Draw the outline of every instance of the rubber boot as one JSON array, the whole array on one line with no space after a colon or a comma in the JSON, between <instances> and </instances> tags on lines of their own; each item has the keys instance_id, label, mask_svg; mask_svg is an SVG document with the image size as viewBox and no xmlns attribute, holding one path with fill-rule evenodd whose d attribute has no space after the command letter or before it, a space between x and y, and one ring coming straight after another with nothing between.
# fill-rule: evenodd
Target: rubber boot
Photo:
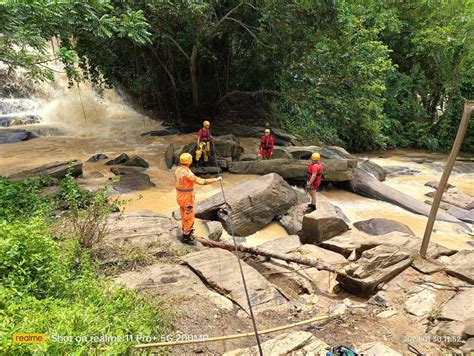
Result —
<instances>
[{"instance_id":1,"label":"rubber boot","mask_svg":"<svg viewBox=\"0 0 474 356\"><path fill-rule=\"evenodd\" d=\"M196 241L194 239L192 235L192 232L188 233L190 234L183 234L182 243L185 244L193 246L196 245Z\"/></svg>"}]
</instances>

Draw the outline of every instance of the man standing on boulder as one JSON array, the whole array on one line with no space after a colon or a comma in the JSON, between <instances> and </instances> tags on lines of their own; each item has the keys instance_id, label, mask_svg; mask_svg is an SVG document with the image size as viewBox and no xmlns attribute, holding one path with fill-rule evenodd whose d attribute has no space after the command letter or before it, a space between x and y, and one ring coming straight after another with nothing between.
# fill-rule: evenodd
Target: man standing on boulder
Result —
<instances>
[{"instance_id":1,"label":"man standing on boulder","mask_svg":"<svg viewBox=\"0 0 474 356\"><path fill-rule=\"evenodd\" d=\"M197 142L198 148L196 151L196 161L199 162L202 155L204 156L204 162L208 162L209 157L211 148L211 142L213 139L210 128L210 122L206 120L203 123L203 127L198 131L198 135Z\"/></svg>"},{"instance_id":2,"label":"man standing on boulder","mask_svg":"<svg viewBox=\"0 0 474 356\"><path fill-rule=\"evenodd\" d=\"M312 162L308 165L307 172L308 179L307 186L307 190L311 197L311 201L308 205L308 210L312 211L316 210L316 193L321 183L323 171L323 165L320 160L320 154L316 152L311 155Z\"/></svg>"},{"instance_id":3,"label":"man standing on boulder","mask_svg":"<svg viewBox=\"0 0 474 356\"><path fill-rule=\"evenodd\" d=\"M260 142L259 146L258 159L259 160L263 158L267 159L271 159L272 156L274 151L274 140L272 136L270 134L270 129L266 128L264 132L264 136L262 136Z\"/></svg>"},{"instance_id":4,"label":"man standing on boulder","mask_svg":"<svg viewBox=\"0 0 474 356\"><path fill-rule=\"evenodd\" d=\"M203 179L194 175L189 167L192 162L192 155L188 153L184 153L180 155L180 165L175 172L175 176L177 196L177 202L180 207L180 212L182 220L182 225L183 235L182 242L186 244L193 245L195 244L193 233L194 229L193 228L195 216L194 203L194 184L205 185L214 183L222 180L222 177L207 179Z\"/></svg>"}]
</instances>

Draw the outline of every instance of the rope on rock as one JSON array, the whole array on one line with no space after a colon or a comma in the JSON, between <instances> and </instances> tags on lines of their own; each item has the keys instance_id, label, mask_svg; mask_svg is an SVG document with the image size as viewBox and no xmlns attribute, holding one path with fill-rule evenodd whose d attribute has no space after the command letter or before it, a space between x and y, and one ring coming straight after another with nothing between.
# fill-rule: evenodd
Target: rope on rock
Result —
<instances>
[{"instance_id":1,"label":"rope on rock","mask_svg":"<svg viewBox=\"0 0 474 356\"><path fill-rule=\"evenodd\" d=\"M182 345L200 343L204 343L221 341L242 338L251 336L255 335L255 332L249 332L245 333L242 333L223 336L206 338L207 339L190 340L176 341L155 343L143 344L138 344L133 347L139 349L147 348L162 347L166 347ZM340 314L334 314L330 315L325 315L314 317L309 319L294 323L263 330L259 332L260 335L265 334L271 333L288 329L332 318L336 317Z\"/></svg>"}]
</instances>

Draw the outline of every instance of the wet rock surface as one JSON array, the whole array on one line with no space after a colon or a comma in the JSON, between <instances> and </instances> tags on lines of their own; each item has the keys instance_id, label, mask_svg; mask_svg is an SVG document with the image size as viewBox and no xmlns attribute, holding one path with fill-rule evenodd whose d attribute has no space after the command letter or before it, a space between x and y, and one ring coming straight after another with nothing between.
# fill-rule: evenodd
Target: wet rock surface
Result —
<instances>
[{"instance_id":1,"label":"wet rock surface","mask_svg":"<svg viewBox=\"0 0 474 356\"><path fill-rule=\"evenodd\" d=\"M3 129L1 130L0 131L0 144L16 143L17 142L26 141L37 137L33 132L21 129Z\"/></svg>"},{"instance_id":2,"label":"wet rock surface","mask_svg":"<svg viewBox=\"0 0 474 356\"><path fill-rule=\"evenodd\" d=\"M396 231L411 235L414 235L413 231L406 225L400 222L392 220L381 218L374 218L372 219L356 222L355 221L354 225L358 230L362 231L371 235L383 235L392 232Z\"/></svg>"},{"instance_id":3,"label":"wet rock surface","mask_svg":"<svg viewBox=\"0 0 474 356\"><path fill-rule=\"evenodd\" d=\"M13 180L21 180L29 178L37 178L42 176L46 176L52 178L61 179L65 177L70 169L70 171L72 176L75 177L82 175L83 171L83 165L82 161L78 160L74 160L67 162L56 162L50 163L28 170L13 174L8 177Z\"/></svg>"},{"instance_id":4,"label":"wet rock surface","mask_svg":"<svg viewBox=\"0 0 474 356\"><path fill-rule=\"evenodd\" d=\"M119 176L119 181L113 183L113 189L121 193L126 193L145 190L155 186L154 182L151 182L150 178L147 174L141 173L127 173Z\"/></svg>"},{"instance_id":5,"label":"wet rock surface","mask_svg":"<svg viewBox=\"0 0 474 356\"><path fill-rule=\"evenodd\" d=\"M87 161L88 162L96 162L101 160L108 159L108 156L105 154L99 153L90 157Z\"/></svg>"}]
</instances>

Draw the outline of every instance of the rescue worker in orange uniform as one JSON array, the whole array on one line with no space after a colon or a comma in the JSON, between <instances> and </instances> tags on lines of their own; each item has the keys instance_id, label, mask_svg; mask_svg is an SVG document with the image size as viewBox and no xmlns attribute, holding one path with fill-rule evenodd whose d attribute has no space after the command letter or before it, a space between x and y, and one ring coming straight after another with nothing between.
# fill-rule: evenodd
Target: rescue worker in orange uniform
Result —
<instances>
[{"instance_id":1,"label":"rescue worker in orange uniform","mask_svg":"<svg viewBox=\"0 0 474 356\"><path fill-rule=\"evenodd\" d=\"M271 159L272 156L274 151L274 140L272 136L270 134L270 129L265 129L264 134L261 138L259 146L258 156L258 160L259 160L263 158L267 159Z\"/></svg>"},{"instance_id":2,"label":"rescue worker in orange uniform","mask_svg":"<svg viewBox=\"0 0 474 356\"><path fill-rule=\"evenodd\" d=\"M180 207L180 211L182 220L182 225L183 235L182 242L193 246L195 242L193 235L193 227L195 218L194 203L194 184L204 185L211 184L222 180L222 177L207 179L203 179L194 175L189 167L192 162L192 155L188 153L183 153L180 157L180 167L177 168L175 172L175 176L177 196L177 202Z\"/></svg>"},{"instance_id":3,"label":"rescue worker in orange uniform","mask_svg":"<svg viewBox=\"0 0 474 356\"><path fill-rule=\"evenodd\" d=\"M198 132L197 144L198 148L196 151L196 161L200 161L202 155L204 159L204 162L208 162L211 146L211 142L213 139L210 128L210 122L206 120L203 123L203 127Z\"/></svg>"},{"instance_id":4,"label":"rescue worker in orange uniform","mask_svg":"<svg viewBox=\"0 0 474 356\"><path fill-rule=\"evenodd\" d=\"M308 165L307 172L308 179L307 184L307 190L311 197L311 201L308 205L308 210L312 211L316 210L316 193L321 183L322 179L323 169L323 165L320 160L320 153L314 152L311 157L312 162Z\"/></svg>"}]
</instances>

